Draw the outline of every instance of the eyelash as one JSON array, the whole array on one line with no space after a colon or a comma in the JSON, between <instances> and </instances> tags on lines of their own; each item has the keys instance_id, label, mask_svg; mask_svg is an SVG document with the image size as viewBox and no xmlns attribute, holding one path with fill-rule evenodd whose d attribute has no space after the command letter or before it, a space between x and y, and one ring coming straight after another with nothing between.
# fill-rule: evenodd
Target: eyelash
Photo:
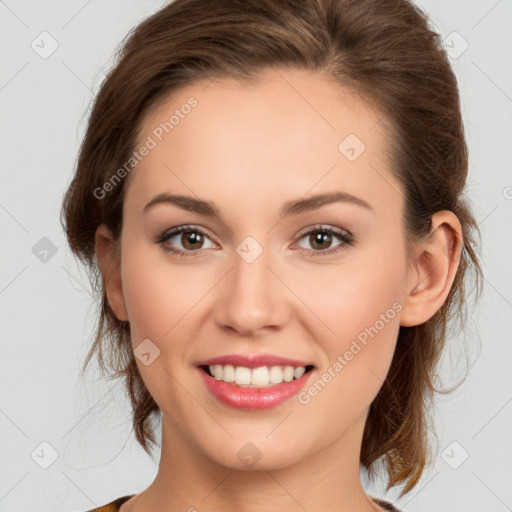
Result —
<instances>
[{"instance_id":1,"label":"eyelash","mask_svg":"<svg viewBox=\"0 0 512 512\"><path fill-rule=\"evenodd\" d=\"M321 256L332 255L345 250L355 242L355 237L347 231L327 226L315 225L312 229L300 235L299 239L303 238L307 235L320 232L335 236L343 242L337 248L319 251L308 249L298 249L307 252L314 256ZM195 232L200 234L209 238L206 232L194 225L183 225L163 233L154 240L154 242L160 244L162 249L166 252L174 254L183 257L196 257L200 251L188 251L178 250L164 245L168 240L181 233L187 231Z\"/></svg>"}]
</instances>

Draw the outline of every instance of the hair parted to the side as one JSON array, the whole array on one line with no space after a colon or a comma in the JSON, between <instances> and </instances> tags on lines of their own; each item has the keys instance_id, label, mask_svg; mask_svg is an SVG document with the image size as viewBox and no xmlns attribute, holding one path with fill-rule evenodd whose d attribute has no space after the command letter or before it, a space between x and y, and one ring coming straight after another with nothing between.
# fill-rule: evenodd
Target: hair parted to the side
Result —
<instances>
[{"instance_id":1,"label":"hair parted to the side","mask_svg":"<svg viewBox=\"0 0 512 512\"><path fill-rule=\"evenodd\" d=\"M119 321L109 306L95 256L95 231L102 222L108 226L117 240L121 232L123 200L126 178L99 200L95 192L131 157L144 116L170 93L183 86L221 76L254 81L262 71L286 68L310 70L357 94L380 109L389 139L388 146L391 168L404 187L406 240L409 245L429 233L431 216L440 209L454 211L462 225L464 241L460 265L448 297L437 314L421 326L400 328L395 354L387 378L371 406L363 436L360 463L372 477L380 461L388 471L388 488L403 483L402 495L414 488L429 459L427 419L439 360L451 321L464 322L468 294L468 271L473 269L474 287L479 293L482 273L475 250L478 227L463 197L468 165L468 155L460 109L458 87L439 35L430 28L427 15L407 0L175 0L145 20L126 37L116 63L97 93L80 151L75 174L64 197L61 220L73 252L86 264L101 305L96 336L82 368L82 374L96 352L101 369L106 370L105 363L115 372L114 377L124 377L133 407L133 423L137 440L148 453L155 441L152 417L160 411L140 377L131 346L129 323Z\"/></svg>"}]
</instances>

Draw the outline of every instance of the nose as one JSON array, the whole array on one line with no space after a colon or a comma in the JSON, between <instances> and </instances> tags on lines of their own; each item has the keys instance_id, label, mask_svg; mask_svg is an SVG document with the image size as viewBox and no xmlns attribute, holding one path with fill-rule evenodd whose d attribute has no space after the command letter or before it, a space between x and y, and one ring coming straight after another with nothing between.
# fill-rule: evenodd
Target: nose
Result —
<instances>
[{"instance_id":1,"label":"nose","mask_svg":"<svg viewBox=\"0 0 512 512\"><path fill-rule=\"evenodd\" d=\"M278 269L271 262L265 249L262 254L253 262L248 262L235 251L233 259L233 266L221 283L215 308L215 319L220 328L233 330L243 336L254 336L260 331L266 329L276 330L282 328L289 319L291 311L291 304L290 299L292 294L280 278Z\"/></svg>"}]
</instances>

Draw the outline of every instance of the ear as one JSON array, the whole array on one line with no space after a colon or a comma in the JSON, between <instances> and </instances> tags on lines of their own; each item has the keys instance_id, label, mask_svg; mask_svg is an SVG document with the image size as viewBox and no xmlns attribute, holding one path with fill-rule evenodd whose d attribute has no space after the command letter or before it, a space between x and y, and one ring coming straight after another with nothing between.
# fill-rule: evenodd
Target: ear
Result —
<instances>
[{"instance_id":1,"label":"ear","mask_svg":"<svg viewBox=\"0 0 512 512\"><path fill-rule=\"evenodd\" d=\"M105 289L109 305L118 319L122 321L128 321L128 315L123 293L120 266L120 240L115 241L110 230L103 224L97 228L95 235L95 248L99 267L102 275L103 285Z\"/></svg>"},{"instance_id":2,"label":"ear","mask_svg":"<svg viewBox=\"0 0 512 512\"><path fill-rule=\"evenodd\" d=\"M407 278L406 295L400 317L400 326L412 326L419 325L427 321L441 308L449 293L459 266L463 241L461 223L452 211L443 210L435 213L432 217L431 229L430 234L426 240L418 243L413 249L414 260Z\"/></svg>"}]
</instances>

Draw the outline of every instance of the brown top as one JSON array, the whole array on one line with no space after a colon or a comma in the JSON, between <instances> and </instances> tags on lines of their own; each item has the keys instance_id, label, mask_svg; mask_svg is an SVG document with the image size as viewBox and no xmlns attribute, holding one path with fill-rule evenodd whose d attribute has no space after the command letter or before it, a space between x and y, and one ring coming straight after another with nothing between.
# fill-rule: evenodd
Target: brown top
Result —
<instances>
[{"instance_id":1,"label":"brown top","mask_svg":"<svg viewBox=\"0 0 512 512\"><path fill-rule=\"evenodd\" d=\"M95 509L91 510L87 512L118 512L121 505L135 495L127 495L119 498L105 505ZM373 501L386 510L392 512L401 512L396 508L390 503L386 501L377 498L373 498Z\"/></svg>"},{"instance_id":2,"label":"brown top","mask_svg":"<svg viewBox=\"0 0 512 512\"><path fill-rule=\"evenodd\" d=\"M121 505L127 501L132 497L135 495L128 495L119 498L109 503L98 508L92 509L87 512L118 512Z\"/></svg>"}]
</instances>

